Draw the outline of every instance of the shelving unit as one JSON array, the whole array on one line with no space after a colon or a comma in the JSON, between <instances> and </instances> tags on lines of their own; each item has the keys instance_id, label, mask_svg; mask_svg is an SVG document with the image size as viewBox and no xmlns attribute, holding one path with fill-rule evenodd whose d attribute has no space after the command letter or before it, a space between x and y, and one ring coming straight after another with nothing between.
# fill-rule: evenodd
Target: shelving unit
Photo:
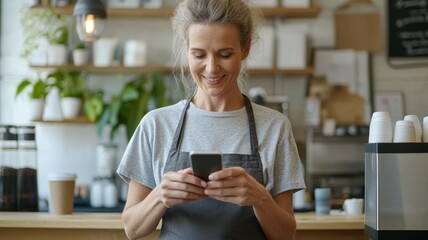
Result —
<instances>
[{"instance_id":1,"label":"shelving unit","mask_svg":"<svg viewBox=\"0 0 428 240\"><path fill-rule=\"evenodd\" d=\"M42 70L44 69L61 68L67 70L79 70L97 74L106 74L115 73L132 74L156 72L161 72L168 73L172 72L172 68L170 66L152 65L141 67L110 66L108 67L97 67L92 65L78 66L70 64L71 65L53 66L39 66L31 65L30 68ZM107 8L108 17L127 18L168 18L172 16L175 8L169 7L164 7L159 9L137 8ZM259 8L264 17L269 18L316 18L321 11L321 8L315 6L307 8L289 8L281 6L268 8ZM276 68L270 69L248 69L248 74L254 76L274 76L278 75L293 76L307 76L313 74L313 66L309 66L302 69L280 69ZM73 13L74 5L68 5L63 7L53 7L58 14L67 15L72 15ZM31 8L35 10L43 8L42 6L35 6Z\"/></svg>"},{"instance_id":2,"label":"shelving unit","mask_svg":"<svg viewBox=\"0 0 428 240\"><path fill-rule=\"evenodd\" d=\"M72 64L66 64L68 65L52 66L48 66L30 65L31 68L37 70L49 70L57 68L68 70L79 70L94 74L110 74L114 73L129 74L139 74L156 72L171 73L173 70L171 66L161 65L149 65L142 67L126 67L121 65L117 66L99 67L92 65L92 64L80 66L76 66ZM141 18L153 18L168 19L174 14L174 7L164 7L159 9L137 8L107 8L107 12L108 18L132 18L136 19ZM287 18L300 19L307 19L316 18L321 11L320 7L314 6L307 8L289 8L281 6L276 7L263 7L259 9L264 18L271 19L283 19ZM282 69L278 68L256 69L247 69L248 75L253 76L308 76L312 75L314 70L313 66L307 66L306 68L298 69ZM34 122L38 123L63 123L67 124L72 123L76 123L80 124L91 123L85 118L81 118L77 119L69 119L62 121L46 121L40 120ZM74 4L62 7L53 7L56 13L67 16L72 16L74 7ZM36 11L41 9L45 6L33 6L32 9Z\"/></svg>"},{"instance_id":3,"label":"shelving unit","mask_svg":"<svg viewBox=\"0 0 428 240\"><path fill-rule=\"evenodd\" d=\"M85 71L89 73L103 74L118 73L131 74L144 73L157 72L172 73L172 67L159 65L152 65L141 67L132 67L116 66L102 67L98 67L91 65L78 66L72 65L46 66L30 65L31 68L36 69L43 70L56 68L60 68L66 70L76 70ZM259 75L275 75L300 76L310 75L313 74L313 67L310 66L304 69L276 69L278 68L270 69L248 69L248 74L255 76Z\"/></svg>"},{"instance_id":4,"label":"shelving unit","mask_svg":"<svg viewBox=\"0 0 428 240\"><path fill-rule=\"evenodd\" d=\"M57 120L43 120L41 119L33 120L34 123L48 123L53 124L51 123L66 124L96 124L92 122L91 122L84 116L79 116L79 117L71 119Z\"/></svg>"},{"instance_id":5,"label":"shelving unit","mask_svg":"<svg viewBox=\"0 0 428 240\"><path fill-rule=\"evenodd\" d=\"M172 16L175 8L167 7L157 9L139 8L107 8L108 17L147 17L151 18L155 17L164 18L168 18ZM308 8L290 8L280 6L273 8L259 8L264 17L270 18L274 17L299 18L316 18L321 11L321 8L315 6ZM55 11L59 14L68 15L72 15L74 7L74 5L70 5L62 7L54 7ZM42 8L42 6L35 6L34 9Z\"/></svg>"}]
</instances>

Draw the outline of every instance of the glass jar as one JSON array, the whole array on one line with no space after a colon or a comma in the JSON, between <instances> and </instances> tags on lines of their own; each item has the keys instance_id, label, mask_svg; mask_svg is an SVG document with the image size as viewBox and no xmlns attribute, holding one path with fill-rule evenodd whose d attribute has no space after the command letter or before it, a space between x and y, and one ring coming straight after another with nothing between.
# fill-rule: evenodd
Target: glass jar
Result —
<instances>
[{"instance_id":1,"label":"glass jar","mask_svg":"<svg viewBox=\"0 0 428 240\"><path fill-rule=\"evenodd\" d=\"M90 203L91 207L98 208L103 206L104 185L104 181L103 178L99 177L95 177L91 185L90 190Z\"/></svg>"},{"instance_id":2,"label":"glass jar","mask_svg":"<svg viewBox=\"0 0 428 240\"><path fill-rule=\"evenodd\" d=\"M17 192L18 206L18 211L38 211L38 194L37 171L37 156L36 137L35 126L20 126L17 128L18 134L18 154L19 158L18 179L18 188Z\"/></svg>"},{"instance_id":3,"label":"glass jar","mask_svg":"<svg viewBox=\"0 0 428 240\"><path fill-rule=\"evenodd\" d=\"M115 183L113 178L106 179L106 180L104 188L103 205L103 206L108 208L112 208L117 206L118 202L118 194L117 187Z\"/></svg>"},{"instance_id":4,"label":"glass jar","mask_svg":"<svg viewBox=\"0 0 428 240\"><path fill-rule=\"evenodd\" d=\"M112 143L102 143L104 144L99 144L96 149L96 154L97 176L102 177L108 178L113 176L116 167L116 161L117 145Z\"/></svg>"},{"instance_id":5,"label":"glass jar","mask_svg":"<svg viewBox=\"0 0 428 240\"><path fill-rule=\"evenodd\" d=\"M17 131L16 126L10 125L0 125L0 211L17 211L17 178L18 152Z\"/></svg>"}]
</instances>

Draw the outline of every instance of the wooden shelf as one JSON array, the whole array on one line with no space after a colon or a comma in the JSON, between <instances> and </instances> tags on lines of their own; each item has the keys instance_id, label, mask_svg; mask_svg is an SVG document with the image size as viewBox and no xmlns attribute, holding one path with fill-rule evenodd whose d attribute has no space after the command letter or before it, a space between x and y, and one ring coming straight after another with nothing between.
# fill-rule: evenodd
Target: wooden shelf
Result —
<instances>
[{"instance_id":1,"label":"wooden shelf","mask_svg":"<svg viewBox=\"0 0 428 240\"><path fill-rule=\"evenodd\" d=\"M44 120L40 119L36 120L33 120L33 122L38 123L52 123L69 124L96 124L92 122L91 122L84 116L80 116L72 119L54 120Z\"/></svg>"},{"instance_id":2,"label":"wooden shelf","mask_svg":"<svg viewBox=\"0 0 428 240\"><path fill-rule=\"evenodd\" d=\"M261 12L262 12L264 17L269 18L275 17L294 18L316 18L319 14L321 12L321 8L315 6L307 8L288 8L280 6L279 6L275 8L260 8Z\"/></svg>"},{"instance_id":3,"label":"wooden shelf","mask_svg":"<svg viewBox=\"0 0 428 240\"><path fill-rule=\"evenodd\" d=\"M47 66L43 66L31 65L30 67L34 69L45 70L58 68L66 70L77 70L84 71L90 73L104 74L119 73L135 74L144 73L160 72L164 72L168 73L172 71L172 67L157 65L153 65L141 67L133 67L115 66L101 67L97 67L93 65L85 65L81 66L69 65Z\"/></svg>"},{"instance_id":4,"label":"wooden shelf","mask_svg":"<svg viewBox=\"0 0 428 240\"><path fill-rule=\"evenodd\" d=\"M272 75L278 75L297 76L303 76L312 75L314 70L312 66L308 66L308 67L301 69L280 69L276 68L270 69L249 69L247 70L249 75L257 76Z\"/></svg>"},{"instance_id":5,"label":"wooden shelf","mask_svg":"<svg viewBox=\"0 0 428 240\"><path fill-rule=\"evenodd\" d=\"M164 7L159 9L137 8L107 8L107 17L137 17L139 18L144 17L157 18L155 17L164 18L168 18L172 16L175 8L169 7ZM275 17L296 18L316 18L321 11L321 8L316 6L307 8L289 8L278 6L279 7L265 8L260 8L261 11L264 17L269 18ZM62 7L54 7L56 13L64 15L73 15L74 4ZM36 6L32 9L38 9L42 8L42 6Z\"/></svg>"},{"instance_id":6,"label":"wooden shelf","mask_svg":"<svg viewBox=\"0 0 428 240\"><path fill-rule=\"evenodd\" d=\"M153 65L141 67L132 67L116 66L102 67L98 67L91 65L78 66L72 65L46 66L42 66L32 65L30 67L34 69L44 70L60 68L66 70L77 70L84 71L90 73L105 74L120 73L133 74L150 73L157 72L172 73L172 67L166 66L157 65ZM303 69L276 69L278 68L270 69L248 69L248 75L259 76L284 75L291 76L304 76L313 74L313 66L308 67Z\"/></svg>"}]
</instances>

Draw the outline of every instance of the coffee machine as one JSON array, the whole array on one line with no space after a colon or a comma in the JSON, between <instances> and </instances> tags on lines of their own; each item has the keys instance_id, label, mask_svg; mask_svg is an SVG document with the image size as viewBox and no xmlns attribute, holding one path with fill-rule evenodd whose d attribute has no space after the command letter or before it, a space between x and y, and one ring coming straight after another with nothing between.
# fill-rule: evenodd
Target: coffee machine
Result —
<instances>
[{"instance_id":1,"label":"coffee machine","mask_svg":"<svg viewBox=\"0 0 428 240\"><path fill-rule=\"evenodd\" d=\"M365 145L365 232L370 239L376 240L389 239L387 240L402 239L428 239L428 193L427 189L428 185L428 143L370 143Z\"/></svg>"}]
</instances>

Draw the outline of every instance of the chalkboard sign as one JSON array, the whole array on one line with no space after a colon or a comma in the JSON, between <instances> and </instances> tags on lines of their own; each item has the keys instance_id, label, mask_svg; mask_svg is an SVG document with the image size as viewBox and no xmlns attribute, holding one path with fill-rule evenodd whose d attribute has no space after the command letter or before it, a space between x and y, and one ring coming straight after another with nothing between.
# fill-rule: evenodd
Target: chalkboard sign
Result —
<instances>
[{"instance_id":1,"label":"chalkboard sign","mask_svg":"<svg viewBox=\"0 0 428 240\"><path fill-rule=\"evenodd\" d=\"M420 58L428 56L428 0L387 0L388 4L388 55L392 58Z\"/></svg>"}]
</instances>

